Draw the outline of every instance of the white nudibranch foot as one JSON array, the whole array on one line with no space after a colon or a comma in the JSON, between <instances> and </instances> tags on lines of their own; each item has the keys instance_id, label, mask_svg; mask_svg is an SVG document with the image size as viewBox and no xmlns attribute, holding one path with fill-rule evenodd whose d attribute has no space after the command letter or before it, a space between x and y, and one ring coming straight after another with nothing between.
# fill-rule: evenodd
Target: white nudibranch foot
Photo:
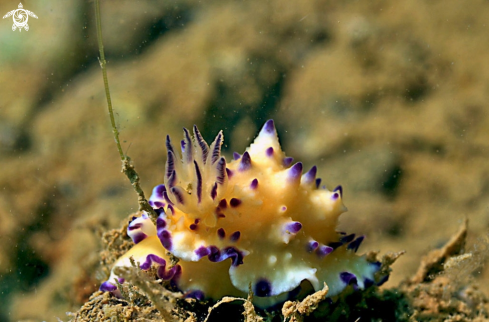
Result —
<instances>
[{"instance_id":1,"label":"white nudibranch foot","mask_svg":"<svg viewBox=\"0 0 489 322\"><path fill-rule=\"evenodd\" d=\"M217 300L225 296L246 296L251 282L256 304L265 308L293 297L304 280L308 280L316 291L321 290L325 282L329 288L328 296L334 296L350 285L356 290L385 282L387 275L379 281L373 275L379 270L380 262L373 263L356 254L364 237L336 232L339 215L346 210L342 202L343 191L340 185L332 191L320 187L321 179L316 178L317 166L304 173L302 162L292 164L292 158L286 157L280 146L273 120L268 120L255 140L242 155L235 153L230 163L220 154L224 136L221 131L210 146L205 142L197 127L193 127L193 137L186 128L179 153L167 136L166 145L168 151L163 184L155 186L149 202L159 215L155 227L146 214L130 222L127 232L136 245L115 263L114 267L130 265L130 257L140 264L141 269L148 269L153 265L158 266L158 277L169 281L187 296L199 299L209 298ZM103 283L100 289L117 293L116 278L113 268L109 281ZM169 270L167 251L181 260Z\"/></svg>"}]
</instances>

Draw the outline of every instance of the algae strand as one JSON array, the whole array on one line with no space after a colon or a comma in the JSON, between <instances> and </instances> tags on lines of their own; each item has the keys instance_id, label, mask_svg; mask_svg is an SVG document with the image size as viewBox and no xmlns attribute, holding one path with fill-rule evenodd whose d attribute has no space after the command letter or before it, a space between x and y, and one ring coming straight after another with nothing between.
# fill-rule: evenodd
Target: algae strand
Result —
<instances>
[{"instance_id":1,"label":"algae strand","mask_svg":"<svg viewBox=\"0 0 489 322\"><path fill-rule=\"evenodd\" d=\"M99 0L95 0L95 14L98 44L100 55L99 60L102 71L109 115L115 142L122 162L122 172L124 173L131 183L138 196L139 211L145 211L149 213L151 218L155 223L157 216L157 214L149 204L142 189L139 184L140 178L133 165L130 158L123 152L119 137L119 132L116 125L113 110L107 74L106 61L104 51L102 33L100 8L100 4Z\"/></svg>"}]
</instances>

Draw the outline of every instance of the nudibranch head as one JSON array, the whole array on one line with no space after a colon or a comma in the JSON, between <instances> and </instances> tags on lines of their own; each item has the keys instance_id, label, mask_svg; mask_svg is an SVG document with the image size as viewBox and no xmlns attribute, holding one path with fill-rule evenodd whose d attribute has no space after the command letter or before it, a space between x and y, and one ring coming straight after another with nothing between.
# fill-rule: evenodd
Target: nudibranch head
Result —
<instances>
[{"instance_id":1,"label":"nudibranch head","mask_svg":"<svg viewBox=\"0 0 489 322\"><path fill-rule=\"evenodd\" d=\"M250 283L259 304L265 306L282 301L305 280L309 281L315 290L321 290L325 281L329 288L328 296L335 296L349 285L362 289L375 283L374 275L380 265L355 254L364 238L336 232L338 218L346 209L343 204L343 191L341 185L331 191L321 188L316 166L305 172L301 162L296 163L282 151L273 120L268 120L257 137L243 154L234 153L232 161L228 163L220 153L224 135L220 131L210 146L204 140L197 127L193 127L193 137L186 128L178 152L168 136L166 141L167 157L163 183L154 188L149 202L159 215L155 227L146 214L132 220L128 227L128 234L136 245L114 265L127 266L131 256L140 263L141 269L147 269L153 264L159 267L158 273L162 279L170 280L187 295L217 299L227 295L241 295L248 292ZM178 265L167 269L167 250L180 259ZM110 280L102 285L102 290L115 291L115 283L111 282L117 276L113 273Z\"/></svg>"}]
</instances>

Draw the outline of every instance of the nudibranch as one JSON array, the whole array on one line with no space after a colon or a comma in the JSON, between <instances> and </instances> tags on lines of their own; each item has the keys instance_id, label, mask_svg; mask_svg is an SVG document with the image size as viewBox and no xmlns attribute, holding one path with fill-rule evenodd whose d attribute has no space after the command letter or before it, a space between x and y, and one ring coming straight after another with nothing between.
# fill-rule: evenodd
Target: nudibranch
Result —
<instances>
[{"instance_id":1,"label":"nudibranch","mask_svg":"<svg viewBox=\"0 0 489 322\"><path fill-rule=\"evenodd\" d=\"M343 193L341 185L331 191L327 190L316 176L316 165L305 173L302 162L295 163L282 152L273 120L268 120L257 137L243 154L234 153L232 162L228 162L221 154L223 135L221 131L209 147L195 125L192 134L185 128L179 152L166 136L167 157L164 175L164 183L155 187L149 201L159 216L154 226L147 214L132 219L126 231L136 245L115 263L114 267L131 265L130 257L140 264L141 269L146 270L156 264L159 278L169 280L188 297L219 299L225 296L245 296L251 286L255 296L255 305L268 306L286 300L291 294L295 294L303 281L308 281L316 291L323 288L325 282L329 288L328 296L335 296L350 285L356 290L380 283L374 276L381 264L370 261L356 253L365 236L336 232L339 215L347 210L342 203ZM111 277L100 286L103 291L118 292L115 280L123 281L112 270ZM177 265L169 268L168 252L180 259Z\"/></svg>"}]
</instances>

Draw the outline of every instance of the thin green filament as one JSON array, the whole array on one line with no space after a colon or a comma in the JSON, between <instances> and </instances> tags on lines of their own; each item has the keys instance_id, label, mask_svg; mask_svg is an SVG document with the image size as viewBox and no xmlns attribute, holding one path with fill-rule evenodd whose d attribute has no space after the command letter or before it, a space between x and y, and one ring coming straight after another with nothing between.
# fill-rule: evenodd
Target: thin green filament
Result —
<instances>
[{"instance_id":1,"label":"thin green filament","mask_svg":"<svg viewBox=\"0 0 489 322\"><path fill-rule=\"evenodd\" d=\"M101 23L100 4L99 0L95 0L95 10L97 33L98 44L100 55L99 61L102 71L105 90L109 114L112 130L117 147L122 163L122 171L130 181L138 196L139 211L145 211L149 213L151 218L155 223L158 216L145 197L144 192L139 184L140 178L131 162L130 158L124 154L120 143L119 134L115 121L111 99L108 81L105 56L103 44Z\"/></svg>"},{"instance_id":2,"label":"thin green filament","mask_svg":"<svg viewBox=\"0 0 489 322\"><path fill-rule=\"evenodd\" d=\"M124 160L125 158L120 142L119 136L119 132L116 125L113 110L110 93L107 74L106 63L102 35L101 19L100 10L100 5L99 0L95 0L96 25L97 29L97 34L98 44L100 55L100 65L102 70L106 96L110 119L112 127L112 130L114 137L121 159Z\"/></svg>"}]
</instances>

